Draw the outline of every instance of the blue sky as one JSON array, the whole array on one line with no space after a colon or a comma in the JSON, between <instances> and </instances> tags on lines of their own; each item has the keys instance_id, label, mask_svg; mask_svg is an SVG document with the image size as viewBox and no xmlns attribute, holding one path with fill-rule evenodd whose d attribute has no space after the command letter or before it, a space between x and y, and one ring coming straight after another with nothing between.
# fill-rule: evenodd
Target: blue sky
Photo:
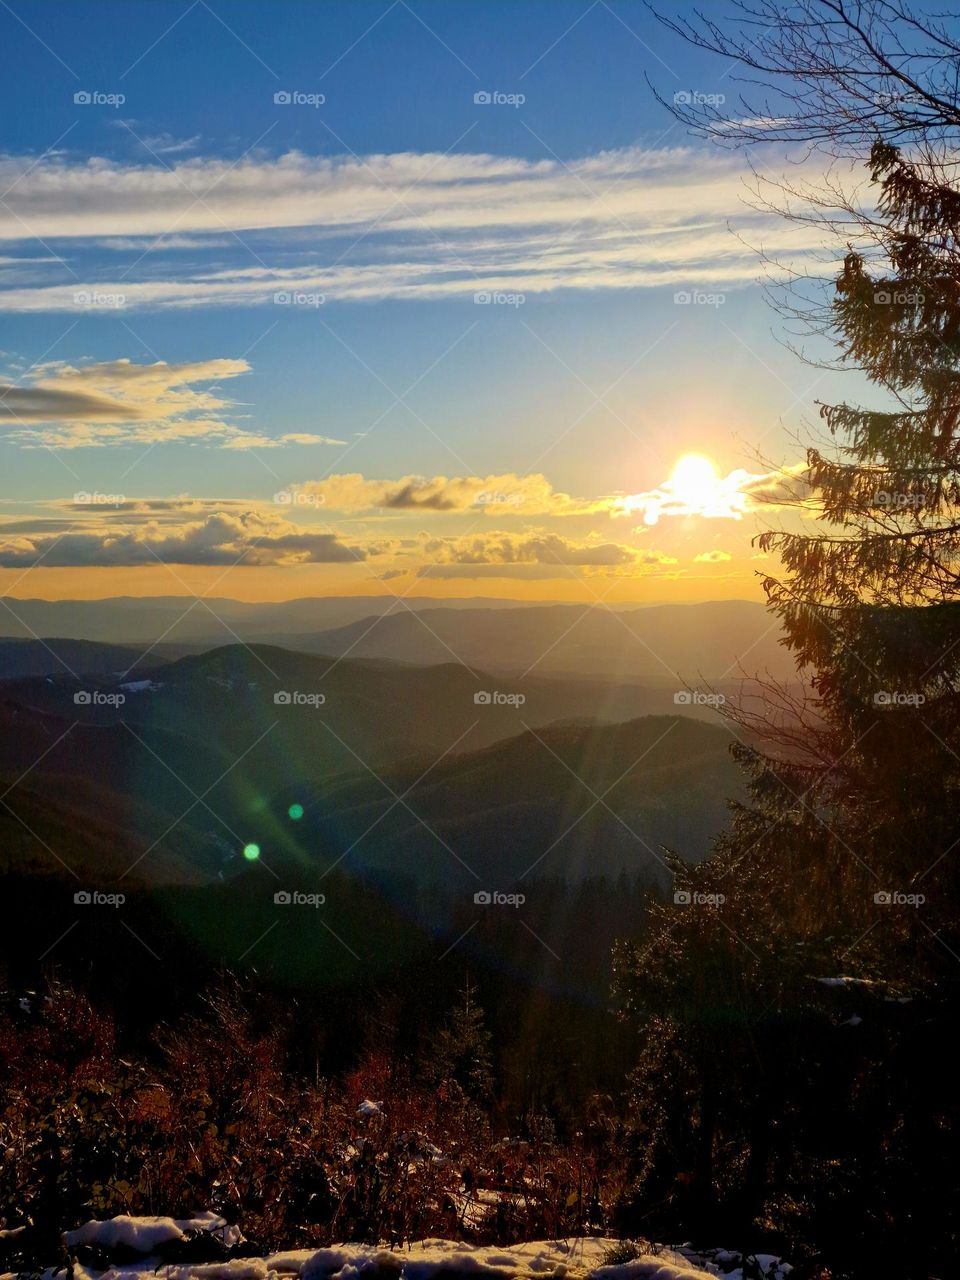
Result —
<instances>
[{"instance_id":1,"label":"blue sky","mask_svg":"<svg viewBox=\"0 0 960 1280\"><path fill-rule=\"evenodd\" d=\"M683 506L683 517L631 529L618 497L658 492L683 454L706 454L722 478L739 467L759 482L755 448L778 461L789 458L787 435L830 384L785 350L755 281L760 264L734 231L789 255L813 249L741 203L745 158L690 140L650 91L737 95L731 67L689 48L636 3L231 2L16 3L0 7L0 32L13 72L0 83L0 381L8 556L0 556L0 585L20 595L154 589L168 564L193 588L240 553L240 568L218 592L276 596L374 589L395 578L419 593L426 564L456 593L534 591L580 599L578 579L613 573L626 594L743 594L753 575L743 512L707 518ZM329 479L346 473L379 483L440 476L466 480L508 476L509 504L467 484L456 499L354 485L330 489ZM125 510L79 510L77 492L122 496ZM575 502L530 497L519 482L532 473ZM201 507L136 510L134 502L177 496ZM318 539L295 548L277 520ZM277 492L314 493L277 511ZM243 551L256 525L259 550Z\"/></svg>"}]
</instances>

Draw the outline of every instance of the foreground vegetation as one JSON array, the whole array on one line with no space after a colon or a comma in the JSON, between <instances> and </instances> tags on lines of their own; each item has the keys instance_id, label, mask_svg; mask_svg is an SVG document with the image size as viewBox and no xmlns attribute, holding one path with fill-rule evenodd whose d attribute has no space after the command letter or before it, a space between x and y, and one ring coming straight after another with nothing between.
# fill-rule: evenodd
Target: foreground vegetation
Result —
<instances>
[{"instance_id":1,"label":"foreground vegetation","mask_svg":"<svg viewBox=\"0 0 960 1280\"><path fill-rule=\"evenodd\" d=\"M0 1219L30 1230L14 1241L21 1266L58 1257L60 1233L89 1218L126 1213L191 1217L201 1205L238 1224L257 1249L300 1247L346 1240L400 1244L432 1236L501 1242L595 1233L612 1220L625 1189L624 1130L597 1100L579 1133L561 1142L548 1115L529 1116L513 1137L497 1133L486 1105L491 1086L489 1036L470 988L418 1059L400 1060L392 1053L370 1047L339 1078L306 1075L295 1067L298 1022L272 1003L225 981L201 1003L202 1012L158 1030L147 1052L129 1057L119 1053L117 1026L78 992L62 985L0 1019L0 1081L6 1101L0 1119Z\"/></svg>"}]
</instances>

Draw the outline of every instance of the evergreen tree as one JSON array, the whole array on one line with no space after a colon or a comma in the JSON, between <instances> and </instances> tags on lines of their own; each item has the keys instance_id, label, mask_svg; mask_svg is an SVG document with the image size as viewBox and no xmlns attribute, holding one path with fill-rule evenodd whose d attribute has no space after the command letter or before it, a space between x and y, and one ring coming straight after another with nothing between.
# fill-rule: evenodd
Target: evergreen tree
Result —
<instances>
[{"instance_id":1,"label":"evergreen tree","mask_svg":"<svg viewBox=\"0 0 960 1280\"><path fill-rule=\"evenodd\" d=\"M490 1051L491 1035L485 1025L483 1009L478 1002L477 992L468 975L460 994L460 999L450 1012L445 1023L431 1044L428 1057L428 1072L436 1082L454 1081L461 1087L466 1095L477 1102L488 1098L493 1086L492 1059Z\"/></svg>"},{"instance_id":2,"label":"evergreen tree","mask_svg":"<svg viewBox=\"0 0 960 1280\"><path fill-rule=\"evenodd\" d=\"M639 1134L637 1203L688 1234L724 1224L801 1255L806 1247L848 1275L881 1275L895 1250L903 1276L938 1275L960 1251L960 1185L954 1153L960 1118L953 1070L944 1051L960 1013L960 882L960 291L960 178L944 140L957 125L960 46L942 44L914 98L876 96L885 76L913 78L904 49L923 29L892 4L857 5L861 28L840 0L809 0L781 17L775 34L754 44L751 64L791 71L800 87L778 128L784 138L827 136L837 149L859 147L876 195L867 212L840 205L860 239L847 250L826 313L843 362L864 372L877 393L873 405L821 405L827 438L810 446L795 488L796 510L758 540L783 566L763 582L806 687L767 686L765 710L735 709L736 753L750 775L750 795L710 859L694 871L675 863L679 901L653 904L648 937L617 949L617 983L629 1011L649 1032L633 1088ZM867 129L856 105L866 91L878 100ZM904 53L888 59L882 34ZM817 42L833 23L836 46Z\"/></svg>"}]
</instances>

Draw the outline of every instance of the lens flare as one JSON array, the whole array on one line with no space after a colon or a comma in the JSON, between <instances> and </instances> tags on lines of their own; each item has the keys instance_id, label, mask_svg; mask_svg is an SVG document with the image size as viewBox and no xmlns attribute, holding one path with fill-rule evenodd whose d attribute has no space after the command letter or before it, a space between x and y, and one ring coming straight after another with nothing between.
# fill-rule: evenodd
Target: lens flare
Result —
<instances>
[{"instance_id":1,"label":"lens flare","mask_svg":"<svg viewBox=\"0 0 960 1280\"><path fill-rule=\"evenodd\" d=\"M258 844L254 843L247 843L243 849L243 857L249 861L256 861L260 856L260 848Z\"/></svg>"}]
</instances>

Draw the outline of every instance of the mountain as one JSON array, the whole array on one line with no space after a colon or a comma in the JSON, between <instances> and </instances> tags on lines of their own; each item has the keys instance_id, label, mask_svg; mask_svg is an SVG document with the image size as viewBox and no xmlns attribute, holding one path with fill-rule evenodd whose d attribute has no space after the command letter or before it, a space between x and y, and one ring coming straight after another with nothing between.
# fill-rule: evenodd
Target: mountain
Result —
<instances>
[{"instance_id":1,"label":"mountain","mask_svg":"<svg viewBox=\"0 0 960 1280\"><path fill-rule=\"evenodd\" d=\"M573 882L594 876L643 875L662 883L668 882L663 855L664 844L691 861L700 861L727 820L727 800L743 795L742 775L728 753L732 738L723 727L675 717L647 717L616 725L556 725L522 734L478 751L397 766L376 778L366 775L279 795L274 810L280 816L292 800L305 807L296 836L307 849L318 850L322 869L334 866L388 882L410 880L460 888L465 893L521 890L527 874L558 876Z\"/></svg>"},{"instance_id":2,"label":"mountain","mask_svg":"<svg viewBox=\"0 0 960 1280\"><path fill-rule=\"evenodd\" d=\"M56 638L32 639L0 638L0 680L65 673L118 676L135 667L142 657L141 649L85 640ZM151 656L151 665L156 666L162 656L154 652Z\"/></svg>"},{"instance_id":3,"label":"mountain","mask_svg":"<svg viewBox=\"0 0 960 1280\"><path fill-rule=\"evenodd\" d=\"M542 726L557 720L615 721L675 709L672 692L659 688L590 680L528 678L521 680L503 679L450 662L422 668L353 657L336 659L259 644L226 646L185 656L153 668L144 665L122 678L103 672L93 680L61 674L0 682L0 696L47 714L92 725L127 723L145 730L161 730L208 743L237 756L263 731L272 731L270 770L280 768L283 760L311 770L310 776L357 766L358 756L373 764L392 764L405 757L478 748L522 731L526 725ZM706 719L714 715L708 707L692 706L683 710Z\"/></svg>"},{"instance_id":4,"label":"mountain","mask_svg":"<svg viewBox=\"0 0 960 1280\"><path fill-rule=\"evenodd\" d=\"M569 676L626 684L649 683L675 690L702 677L712 683L736 678L740 661L750 673L768 670L780 679L793 679L793 662L779 643L779 628L761 604L744 600L615 608L478 599L437 601L420 598L399 604L393 596L374 597L328 597L256 605L222 598L198 602L185 597L119 598L89 601L10 600L0 614L0 633L36 643L39 636L81 639L140 649L140 669L190 650L239 642L271 644L336 657L364 658L423 666L461 662L474 669L512 675ZM32 673L13 669L7 675Z\"/></svg>"},{"instance_id":5,"label":"mountain","mask_svg":"<svg viewBox=\"0 0 960 1280\"><path fill-rule=\"evenodd\" d=\"M298 858L311 831L321 837L318 847L336 856L370 822L382 818L380 806L410 788L428 807L432 830L448 830L469 849L468 861L483 860L491 848L501 874L519 874L520 851L560 834L560 825L579 816L586 783L600 793L627 769L617 797L634 806L627 821L654 849L660 841L682 843L697 858L722 820L724 799L739 785L726 753L728 735L715 725L673 715L610 723L667 699L665 691L591 681L474 677L460 664L420 668L353 658L337 660L265 646L235 645L177 659L131 679L52 675L0 682L0 779L11 789L0 827L34 829L36 854L57 845L55 830L44 836L20 805L42 812L43 797L54 793L75 821L65 832L75 846L95 813L121 831L136 858L151 848L149 869L189 865L190 875L204 878L237 868L246 842ZM568 844L584 867L637 866L638 843L601 803ZM380 837L430 866L437 849L403 805L380 825ZM317 832L313 808L301 826L291 824L285 808L295 802L310 806L319 795L332 824ZM391 863L384 849L372 858L378 866ZM518 856L500 860L508 845ZM650 738L657 725L664 742ZM634 794L642 777L647 792Z\"/></svg>"},{"instance_id":6,"label":"mountain","mask_svg":"<svg viewBox=\"0 0 960 1280\"><path fill-rule=\"evenodd\" d=\"M224 839L224 829L209 810L201 809L190 823L176 824L193 801L189 789L178 781L165 759L186 769L192 744L169 735L153 734L149 748L136 740L123 725L78 724L75 719L46 714L0 697L0 873L26 873L65 878L77 888L110 882L130 871L132 883L196 883L215 875L230 847ZM231 760L210 747L190 774L195 788L228 767Z\"/></svg>"},{"instance_id":7,"label":"mountain","mask_svg":"<svg viewBox=\"0 0 960 1280\"><path fill-rule=\"evenodd\" d=\"M49 600L0 597L5 606L0 612L0 636L28 639L55 636L145 646L159 643L222 644L242 639L287 642L290 637L306 635L398 609L405 611L428 607L439 611L464 607L493 610L503 607L518 608L517 602L494 599L442 600L415 598L401 605L393 595L373 596L304 598L276 603L250 603L223 598L197 599L187 596L155 597L119 597L89 600Z\"/></svg>"},{"instance_id":8,"label":"mountain","mask_svg":"<svg viewBox=\"0 0 960 1280\"><path fill-rule=\"evenodd\" d=\"M768 671L782 679L794 677L794 662L779 643L780 632L763 605L744 600L682 605L666 605L617 610L577 605L545 605L532 609L420 609L415 615L396 611L378 618L366 618L313 636L304 647L333 656L349 653L352 657L385 658L419 664L443 663L455 660L490 671L518 675L530 670L539 675L568 675L624 682L650 681L676 689L702 678L713 683L737 677L740 662L749 673Z\"/></svg>"}]
</instances>

